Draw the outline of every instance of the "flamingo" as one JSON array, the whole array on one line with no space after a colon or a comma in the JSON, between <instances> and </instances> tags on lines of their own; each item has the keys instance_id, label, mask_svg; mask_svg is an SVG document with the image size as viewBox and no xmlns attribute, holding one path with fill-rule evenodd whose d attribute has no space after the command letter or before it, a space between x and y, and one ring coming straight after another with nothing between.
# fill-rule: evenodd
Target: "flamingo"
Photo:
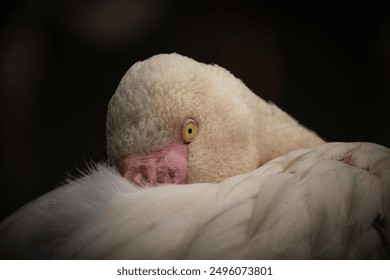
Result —
<instances>
[{"instance_id":1,"label":"flamingo","mask_svg":"<svg viewBox=\"0 0 390 280\"><path fill-rule=\"evenodd\" d=\"M26 205L0 223L0 254L1 258L24 259L381 259L390 257L390 200L390 149L377 144L361 142L346 143L338 142L327 143L313 132L299 123L272 103L265 101L253 93L238 79L222 67L200 63L190 58L173 53L157 55L133 65L122 78L108 106L106 128L108 159L89 167L79 178L69 179L66 183Z\"/></svg>"}]
</instances>

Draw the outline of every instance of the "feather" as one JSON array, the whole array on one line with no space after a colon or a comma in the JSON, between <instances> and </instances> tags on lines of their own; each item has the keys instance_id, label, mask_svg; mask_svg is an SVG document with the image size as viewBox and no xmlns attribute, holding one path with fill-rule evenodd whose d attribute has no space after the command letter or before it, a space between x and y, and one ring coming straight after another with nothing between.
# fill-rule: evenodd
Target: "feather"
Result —
<instances>
[{"instance_id":1,"label":"feather","mask_svg":"<svg viewBox=\"0 0 390 280\"><path fill-rule=\"evenodd\" d=\"M370 143L329 143L310 148L297 150L275 159L251 172L234 176L216 184L204 183L181 185L167 184L147 189L136 187L121 177L115 169L105 164L97 164L82 177L73 180L25 206L0 225L0 253L2 258L61 259L366 259L389 258L390 176L390 150L382 146Z\"/></svg>"}]
</instances>

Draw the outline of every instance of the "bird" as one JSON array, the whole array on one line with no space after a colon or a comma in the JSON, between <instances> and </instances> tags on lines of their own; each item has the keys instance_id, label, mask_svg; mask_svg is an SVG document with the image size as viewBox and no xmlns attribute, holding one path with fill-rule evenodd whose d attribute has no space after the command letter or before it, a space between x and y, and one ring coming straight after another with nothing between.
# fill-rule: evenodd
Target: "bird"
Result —
<instances>
[{"instance_id":1,"label":"bird","mask_svg":"<svg viewBox=\"0 0 390 280\"><path fill-rule=\"evenodd\" d=\"M61 186L27 204L0 223L0 257L8 259L347 259L390 259L390 149L375 143L361 142L327 142L272 103L265 101L255 94L240 80L220 66L205 64L175 53L157 55L136 63L125 73L108 105L106 122L107 160L93 164L77 178L70 178Z\"/></svg>"}]
</instances>

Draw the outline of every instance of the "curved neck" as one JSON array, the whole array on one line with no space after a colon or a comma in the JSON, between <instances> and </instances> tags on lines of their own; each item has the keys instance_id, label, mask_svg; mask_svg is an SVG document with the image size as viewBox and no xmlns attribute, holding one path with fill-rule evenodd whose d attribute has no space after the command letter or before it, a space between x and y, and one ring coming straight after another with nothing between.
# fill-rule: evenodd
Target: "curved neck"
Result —
<instances>
[{"instance_id":1,"label":"curved neck","mask_svg":"<svg viewBox=\"0 0 390 280\"><path fill-rule=\"evenodd\" d=\"M273 104L265 102L264 100L260 99L261 103L258 103L257 109L261 117L258 121L258 125L260 137L258 138L260 153L263 155L259 166L270 160L279 156L284 155L294 150L315 146L326 142L310 130L299 124L296 120Z\"/></svg>"}]
</instances>

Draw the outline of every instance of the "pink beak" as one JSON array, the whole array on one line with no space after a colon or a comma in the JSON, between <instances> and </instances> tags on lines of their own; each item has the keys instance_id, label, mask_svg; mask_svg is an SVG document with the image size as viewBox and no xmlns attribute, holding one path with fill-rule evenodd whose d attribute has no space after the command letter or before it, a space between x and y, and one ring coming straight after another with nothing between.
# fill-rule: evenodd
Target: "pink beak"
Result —
<instances>
[{"instance_id":1,"label":"pink beak","mask_svg":"<svg viewBox=\"0 0 390 280\"><path fill-rule=\"evenodd\" d=\"M159 151L148 154L139 154L127 155L122 158L118 166L120 174L126 179L138 186L149 187L159 183L167 183L184 184L188 183L188 145L184 144L178 140L174 140L171 144Z\"/></svg>"}]
</instances>

